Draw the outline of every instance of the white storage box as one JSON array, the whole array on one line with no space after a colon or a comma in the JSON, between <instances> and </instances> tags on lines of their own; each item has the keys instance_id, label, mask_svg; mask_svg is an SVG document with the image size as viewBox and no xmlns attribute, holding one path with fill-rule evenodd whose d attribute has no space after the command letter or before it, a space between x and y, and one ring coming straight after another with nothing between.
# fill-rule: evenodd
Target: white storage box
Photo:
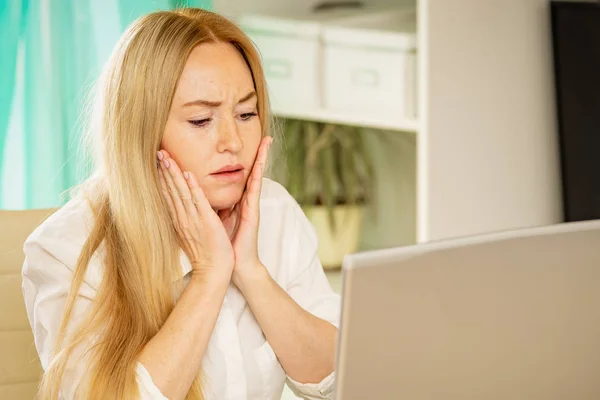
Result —
<instances>
[{"instance_id":1,"label":"white storage box","mask_svg":"<svg viewBox=\"0 0 600 400\"><path fill-rule=\"evenodd\" d=\"M324 105L327 109L374 113L378 115L391 115L412 118L416 117L416 16L414 10L405 10L374 13L336 23L323 29L322 34L324 45Z\"/></svg>"},{"instance_id":2,"label":"white storage box","mask_svg":"<svg viewBox=\"0 0 600 400\"><path fill-rule=\"evenodd\" d=\"M313 12L306 10L288 10L286 15L242 15L239 19L240 25L257 46L261 54L271 100L274 109L284 110L299 107L313 109L322 107L322 51L320 36L323 23L354 15L364 11L360 10L335 10L324 12Z\"/></svg>"}]
</instances>

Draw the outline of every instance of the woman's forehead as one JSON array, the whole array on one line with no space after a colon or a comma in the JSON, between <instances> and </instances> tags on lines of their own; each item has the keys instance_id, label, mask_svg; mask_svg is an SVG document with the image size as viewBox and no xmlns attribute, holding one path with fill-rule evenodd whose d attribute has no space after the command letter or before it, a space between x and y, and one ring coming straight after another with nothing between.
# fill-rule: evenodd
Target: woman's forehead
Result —
<instances>
[{"instance_id":1,"label":"woman's forehead","mask_svg":"<svg viewBox=\"0 0 600 400\"><path fill-rule=\"evenodd\" d=\"M205 43L195 47L187 60L176 90L176 101L188 102L193 101L201 94L203 100L214 101L226 101L237 96L246 94L254 88L251 72L242 55L234 46L228 43Z\"/></svg>"}]
</instances>

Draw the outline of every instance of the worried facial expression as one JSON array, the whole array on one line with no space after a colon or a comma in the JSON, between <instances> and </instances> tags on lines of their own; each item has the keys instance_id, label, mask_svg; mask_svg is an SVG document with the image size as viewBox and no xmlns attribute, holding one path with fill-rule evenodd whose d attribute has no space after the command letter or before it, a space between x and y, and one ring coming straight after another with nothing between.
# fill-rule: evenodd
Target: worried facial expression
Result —
<instances>
[{"instance_id":1,"label":"worried facial expression","mask_svg":"<svg viewBox=\"0 0 600 400\"><path fill-rule=\"evenodd\" d=\"M161 144L161 148L167 151L183 171L193 172L213 209L226 209L236 204L242 196L247 179L252 169L262 135L261 123L257 114L257 97L251 72L242 55L234 46L228 43L205 43L196 47L191 53L185 65L177 86Z\"/></svg>"}]
</instances>

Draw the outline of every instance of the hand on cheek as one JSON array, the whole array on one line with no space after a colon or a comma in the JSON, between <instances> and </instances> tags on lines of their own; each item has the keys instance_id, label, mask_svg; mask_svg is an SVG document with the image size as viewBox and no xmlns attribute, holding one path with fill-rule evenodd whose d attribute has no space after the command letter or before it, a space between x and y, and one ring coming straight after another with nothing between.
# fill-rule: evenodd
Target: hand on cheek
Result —
<instances>
[{"instance_id":1,"label":"hand on cheek","mask_svg":"<svg viewBox=\"0 0 600 400\"><path fill-rule=\"evenodd\" d=\"M239 287L242 279L263 267L258 256L258 231L260 220L260 196L264 171L272 138L266 137L261 140L255 161L242 196L238 203L232 208L215 213L193 173L180 171L179 166L164 149L159 152L159 180L174 223L175 229L180 237L182 246L193 266L197 266L198 272L220 265L227 271L230 258L233 262L232 280Z\"/></svg>"},{"instance_id":2,"label":"hand on cheek","mask_svg":"<svg viewBox=\"0 0 600 400\"><path fill-rule=\"evenodd\" d=\"M245 275L250 274L262 266L258 256L258 231L260 220L260 197L264 172L270 146L272 142L272 137L265 137L261 141L252 170L246 184L245 190L239 202L231 210L222 210L219 214L225 228L231 239L235 257L235 264L232 278L234 283L239 286L240 281Z\"/></svg>"},{"instance_id":3,"label":"hand on cheek","mask_svg":"<svg viewBox=\"0 0 600 400\"><path fill-rule=\"evenodd\" d=\"M235 257L230 239L223 225L209 203L194 174L188 171L182 172L173 158L164 149L157 153L159 183L180 245L188 257L195 275L201 275L203 279L207 277L216 278L220 281L228 284L235 264Z\"/></svg>"}]
</instances>

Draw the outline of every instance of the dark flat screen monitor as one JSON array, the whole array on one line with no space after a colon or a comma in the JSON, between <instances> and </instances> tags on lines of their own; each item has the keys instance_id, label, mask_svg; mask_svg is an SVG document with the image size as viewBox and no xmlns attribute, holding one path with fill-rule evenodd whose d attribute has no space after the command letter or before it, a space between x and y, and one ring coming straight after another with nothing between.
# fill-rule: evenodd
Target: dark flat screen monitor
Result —
<instances>
[{"instance_id":1,"label":"dark flat screen monitor","mask_svg":"<svg viewBox=\"0 0 600 400\"><path fill-rule=\"evenodd\" d=\"M600 218L600 2L552 1L551 6L552 32L557 112L560 141L564 215L565 221L580 221Z\"/></svg>"}]
</instances>

